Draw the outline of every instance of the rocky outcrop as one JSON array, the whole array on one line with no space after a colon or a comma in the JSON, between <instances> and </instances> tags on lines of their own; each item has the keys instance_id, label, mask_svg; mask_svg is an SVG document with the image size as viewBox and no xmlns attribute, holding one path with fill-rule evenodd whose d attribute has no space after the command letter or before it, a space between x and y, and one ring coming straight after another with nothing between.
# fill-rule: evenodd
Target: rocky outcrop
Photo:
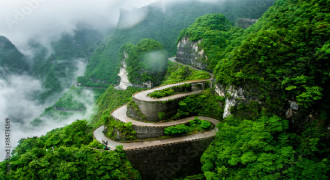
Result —
<instances>
[{"instance_id":1,"label":"rocky outcrop","mask_svg":"<svg viewBox=\"0 0 330 180\"><path fill-rule=\"evenodd\" d=\"M207 62L208 58L205 54L204 50L199 48L199 46L202 41L203 40L200 40L196 42L191 41L188 37L185 37L181 39L177 45L177 49L176 60L177 61L184 64L190 65L201 70L205 70L210 72L210 70L208 67Z\"/></svg>"},{"instance_id":2,"label":"rocky outcrop","mask_svg":"<svg viewBox=\"0 0 330 180\"><path fill-rule=\"evenodd\" d=\"M246 88L234 86L233 85L226 87L223 85L219 83L215 83L214 92L218 95L225 98L225 104L223 118L225 118L231 115L232 114L231 109L240 105L246 106L252 103L260 104L259 100L258 102L257 92L256 92L251 88Z\"/></svg>"},{"instance_id":3,"label":"rocky outcrop","mask_svg":"<svg viewBox=\"0 0 330 180\"><path fill-rule=\"evenodd\" d=\"M128 78L127 65L126 61L128 58L128 54L126 52L122 52L124 53L124 57L121 63L122 65L118 74L119 78L120 76L120 81L119 85L115 87L116 89L121 90L125 90L129 87L147 88L152 88L154 86L152 82L151 81L147 81L140 84L132 83L130 82Z\"/></svg>"},{"instance_id":4,"label":"rocky outcrop","mask_svg":"<svg viewBox=\"0 0 330 180\"><path fill-rule=\"evenodd\" d=\"M286 118L288 119L293 117L297 112L299 108L299 106L297 102L295 101L289 101L290 107L287 109L286 114Z\"/></svg>"},{"instance_id":5,"label":"rocky outcrop","mask_svg":"<svg viewBox=\"0 0 330 180\"><path fill-rule=\"evenodd\" d=\"M120 84L118 86L114 87L119 90L125 90L128 88L126 87L132 86L132 85L129 80L128 77L128 73L126 69L127 67L126 60L128 57L128 55L125 51L124 53L124 59L122 61L122 68L121 66L120 71L118 75L120 78Z\"/></svg>"},{"instance_id":6,"label":"rocky outcrop","mask_svg":"<svg viewBox=\"0 0 330 180\"><path fill-rule=\"evenodd\" d=\"M227 89L222 85L218 83L216 83L215 86L215 93L222 97L225 97L225 105L224 109L223 118L225 118L231 115L230 109L237 104L237 100L238 98L243 99L245 99L244 95L244 91L242 88L238 88L233 86L231 86Z\"/></svg>"},{"instance_id":7,"label":"rocky outcrop","mask_svg":"<svg viewBox=\"0 0 330 180\"><path fill-rule=\"evenodd\" d=\"M247 28L249 27L258 21L258 19L241 18L240 19L239 17L236 21L236 26L240 27L241 28Z\"/></svg>"}]
</instances>

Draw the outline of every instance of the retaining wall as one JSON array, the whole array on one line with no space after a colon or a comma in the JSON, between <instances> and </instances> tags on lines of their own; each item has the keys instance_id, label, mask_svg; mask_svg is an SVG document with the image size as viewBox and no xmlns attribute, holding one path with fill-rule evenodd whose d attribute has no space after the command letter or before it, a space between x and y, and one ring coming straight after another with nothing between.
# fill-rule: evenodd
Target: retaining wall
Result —
<instances>
[{"instance_id":1,"label":"retaining wall","mask_svg":"<svg viewBox=\"0 0 330 180\"><path fill-rule=\"evenodd\" d=\"M172 179L180 177L187 177L185 176L201 173L200 166L201 168L200 158L203 153L215 137L210 137L212 138L207 138L190 141L169 144L150 147L130 150L125 151L127 156L129 160L132 164L134 168L139 170L142 176L142 179L149 180L155 180Z\"/></svg>"},{"instance_id":2,"label":"retaining wall","mask_svg":"<svg viewBox=\"0 0 330 180\"><path fill-rule=\"evenodd\" d=\"M191 96L189 95L181 97L172 100L162 101L152 101L142 100L138 99L133 96L132 98L133 100L138 106L141 112L145 117L147 121L156 122L168 119L172 117L176 114L179 107L178 103L183 99L188 96ZM191 83L192 86L192 90L195 91L202 90L207 88L210 86L209 81L205 81Z\"/></svg>"},{"instance_id":3,"label":"retaining wall","mask_svg":"<svg viewBox=\"0 0 330 180\"><path fill-rule=\"evenodd\" d=\"M133 130L136 131L136 135L137 139L143 139L152 138L156 138L164 135L164 127L155 127L153 126L149 127L143 126L139 126L133 125Z\"/></svg>"},{"instance_id":4,"label":"retaining wall","mask_svg":"<svg viewBox=\"0 0 330 180\"><path fill-rule=\"evenodd\" d=\"M184 97L179 98L174 100L158 102L152 102L140 100L133 97L133 101L139 106L140 110L144 115L148 121L155 122L163 120L168 119L175 115L177 112L178 106L179 108L178 102L184 98Z\"/></svg>"}]
</instances>

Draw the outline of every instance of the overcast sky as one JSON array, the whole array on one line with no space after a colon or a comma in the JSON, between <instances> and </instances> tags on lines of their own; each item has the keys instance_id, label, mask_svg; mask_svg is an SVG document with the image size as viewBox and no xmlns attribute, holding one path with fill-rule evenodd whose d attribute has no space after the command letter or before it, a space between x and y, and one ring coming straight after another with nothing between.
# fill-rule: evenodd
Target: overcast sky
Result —
<instances>
[{"instance_id":1,"label":"overcast sky","mask_svg":"<svg viewBox=\"0 0 330 180\"><path fill-rule=\"evenodd\" d=\"M142 7L152 3L164 4L171 2L179 2L183 0L95 0L17 0L0 0L0 35L3 35L10 39L20 50L25 50L27 41L32 38L40 42L46 43L51 39L58 38L61 33L71 33L75 29L77 24L82 22L96 29L106 29L116 25L119 17L119 13L120 9L130 10L137 7ZM214 2L223 0L198 0L201 1Z\"/></svg>"}]
</instances>

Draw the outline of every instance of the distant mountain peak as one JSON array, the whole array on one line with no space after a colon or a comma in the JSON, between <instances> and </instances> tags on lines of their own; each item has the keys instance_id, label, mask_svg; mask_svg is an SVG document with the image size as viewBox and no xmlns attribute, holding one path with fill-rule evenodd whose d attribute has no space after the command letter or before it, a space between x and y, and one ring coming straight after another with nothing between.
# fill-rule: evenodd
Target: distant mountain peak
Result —
<instances>
[{"instance_id":1,"label":"distant mountain peak","mask_svg":"<svg viewBox=\"0 0 330 180\"><path fill-rule=\"evenodd\" d=\"M0 51L4 49L11 48L16 48L8 38L4 36L0 35Z\"/></svg>"}]
</instances>

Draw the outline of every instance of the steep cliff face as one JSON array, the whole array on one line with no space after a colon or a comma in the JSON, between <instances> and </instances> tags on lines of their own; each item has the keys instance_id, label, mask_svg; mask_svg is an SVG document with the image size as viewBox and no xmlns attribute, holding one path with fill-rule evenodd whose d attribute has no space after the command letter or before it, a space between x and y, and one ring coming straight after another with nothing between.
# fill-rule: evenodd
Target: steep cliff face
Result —
<instances>
[{"instance_id":1,"label":"steep cliff face","mask_svg":"<svg viewBox=\"0 0 330 180\"><path fill-rule=\"evenodd\" d=\"M218 83L216 83L214 89L216 94L220 96L225 98L225 105L224 109L223 118L225 118L232 114L231 113L230 109L236 105L237 105L238 101L237 103L238 98L241 99L246 99L244 95L244 90L242 89L244 88L231 86L227 89L222 85Z\"/></svg>"},{"instance_id":2,"label":"steep cliff face","mask_svg":"<svg viewBox=\"0 0 330 180\"><path fill-rule=\"evenodd\" d=\"M199 48L199 44L203 41L201 40L200 40L196 42L191 41L188 37L185 37L181 39L177 45L177 48L176 61L193 66L194 67L203 70L210 71L207 64L208 57L205 54L203 49Z\"/></svg>"},{"instance_id":3,"label":"steep cliff face","mask_svg":"<svg viewBox=\"0 0 330 180\"><path fill-rule=\"evenodd\" d=\"M122 61L122 68L121 66L120 71L118 75L120 78L120 84L114 88L121 90L125 90L128 88L126 87L132 86L132 85L129 80L128 77L128 73L126 69L127 67L126 60L128 57L128 55L125 51L124 54L124 59Z\"/></svg>"},{"instance_id":4,"label":"steep cliff face","mask_svg":"<svg viewBox=\"0 0 330 180\"><path fill-rule=\"evenodd\" d=\"M223 118L225 118L231 115L231 114L235 114L235 116L246 117L254 117L252 116L259 112L258 111L261 107L262 105L258 98L258 93L255 88L249 87L239 87L231 85L232 86L227 87L219 83L215 83L214 88L214 92L218 95L224 98L224 109Z\"/></svg>"},{"instance_id":5,"label":"steep cliff face","mask_svg":"<svg viewBox=\"0 0 330 180\"><path fill-rule=\"evenodd\" d=\"M127 69L127 59L129 58L129 54L128 53L124 51L123 54L123 58L121 62L122 65L118 74L119 78L120 76L120 81L119 85L115 87L116 89L121 90L127 90L128 87L148 88L152 88L153 87L153 83L149 80L141 83L132 83L129 79L129 75Z\"/></svg>"}]
</instances>

